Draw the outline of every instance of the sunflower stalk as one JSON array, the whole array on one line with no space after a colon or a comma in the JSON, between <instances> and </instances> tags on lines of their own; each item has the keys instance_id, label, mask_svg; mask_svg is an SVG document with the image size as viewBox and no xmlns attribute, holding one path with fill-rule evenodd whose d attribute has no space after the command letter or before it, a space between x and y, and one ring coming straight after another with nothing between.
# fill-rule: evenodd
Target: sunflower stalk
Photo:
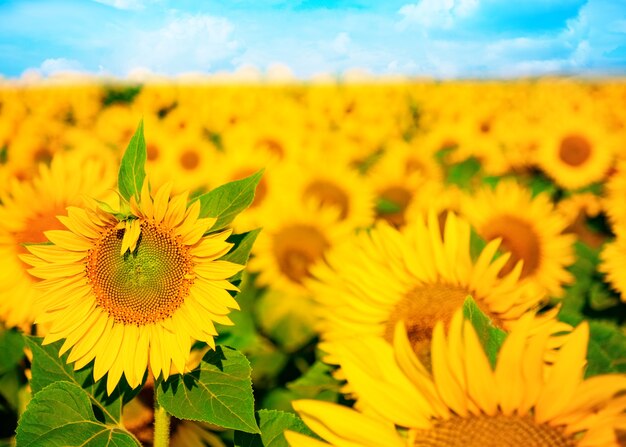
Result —
<instances>
[{"instance_id":1,"label":"sunflower stalk","mask_svg":"<svg viewBox=\"0 0 626 447\"><path fill-rule=\"evenodd\" d=\"M160 405L157 398L157 386L155 386L154 394L154 434L153 447L169 447L170 429L170 416L165 409L165 408Z\"/></svg>"}]
</instances>

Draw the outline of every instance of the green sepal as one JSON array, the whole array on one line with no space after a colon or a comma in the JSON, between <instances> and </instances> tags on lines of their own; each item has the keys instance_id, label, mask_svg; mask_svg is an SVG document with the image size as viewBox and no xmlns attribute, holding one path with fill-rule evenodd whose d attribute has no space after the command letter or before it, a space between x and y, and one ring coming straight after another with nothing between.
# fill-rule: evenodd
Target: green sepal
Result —
<instances>
[{"instance_id":1,"label":"green sepal","mask_svg":"<svg viewBox=\"0 0 626 447\"><path fill-rule=\"evenodd\" d=\"M218 219L211 228L211 231L215 231L225 227L233 221L237 215L250 206L254 200L256 188L264 173L264 169L262 169L246 178L230 182L220 186L198 197L201 206L200 213L201 218L209 217Z\"/></svg>"},{"instance_id":2,"label":"green sepal","mask_svg":"<svg viewBox=\"0 0 626 447\"><path fill-rule=\"evenodd\" d=\"M157 398L160 405L169 413L177 418L201 421L223 427L253 433L260 433L254 415L254 399L252 389L250 364L244 355L232 348L217 346L216 351L210 351L205 355L197 368L187 373L170 376L168 380L159 382L157 389Z\"/></svg>"},{"instance_id":3,"label":"green sepal","mask_svg":"<svg viewBox=\"0 0 626 447\"><path fill-rule=\"evenodd\" d=\"M74 383L59 381L49 385L35 394L21 418L16 433L17 444L21 447L62 447L70 445L77 446L108 447L136 447L141 445L136 438L119 424L103 422L97 418L93 411L92 402L87 392Z\"/></svg>"},{"instance_id":4,"label":"green sepal","mask_svg":"<svg viewBox=\"0 0 626 447\"><path fill-rule=\"evenodd\" d=\"M128 202L132 196L139 202L143 184L146 175L145 170L145 165L147 157L146 143L144 137L143 120L141 120L135 132L130 141L122 158L118 175L118 188L121 195Z\"/></svg>"},{"instance_id":5,"label":"green sepal","mask_svg":"<svg viewBox=\"0 0 626 447\"><path fill-rule=\"evenodd\" d=\"M478 306L472 297L468 296L463 305L463 312L464 318L470 322L474 328L492 367L495 368L498 352L506 337L506 333L502 330L494 326L490 319L486 316Z\"/></svg>"},{"instance_id":6,"label":"green sepal","mask_svg":"<svg viewBox=\"0 0 626 447\"><path fill-rule=\"evenodd\" d=\"M402 207L396 203L390 200L383 197L379 197L376 201L376 209L377 213L382 214L389 214L396 213L402 211Z\"/></svg>"},{"instance_id":7,"label":"green sepal","mask_svg":"<svg viewBox=\"0 0 626 447\"><path fill-rule=\"evenodd\" d=\"M319 439L295 414L274 410L260 410L257 414L261 433L257 434L243 433L239 431L235 432L234 441L235 447L289 447L284 435L285 430L296 432Z\"/></svg>"}]
</instances>

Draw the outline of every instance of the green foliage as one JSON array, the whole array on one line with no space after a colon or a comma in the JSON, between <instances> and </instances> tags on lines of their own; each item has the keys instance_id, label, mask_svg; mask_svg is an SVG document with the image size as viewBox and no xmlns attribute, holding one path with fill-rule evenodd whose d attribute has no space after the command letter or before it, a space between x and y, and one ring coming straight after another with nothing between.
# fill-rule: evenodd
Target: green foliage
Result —
<instances>
[{"instance_id":1,"label":"green foliage","mask_svg":"<svg viewBox=\"0 0 626 447\"><path fill-rule=\"evenodd\" d=\"M481 164L476 158L470 157L462 162L450 166L447 174L446 183L456 185L462 189L469 190L471 189L472 183L481 170Z\"/></svg>"},{"instance_id":2,"label":"green foliage","mask_svg":"<svg viewBox=\"0 0 626 447\"><path fill-rule=\"evenodd\" d=\"M12 329L8 330L0 330L0 375L13 369L21 361L24 356L24 343L22 335L16 329Z\"/></svg>"},{"instance_id":3,"label":"green foliage","mask_svg":"<svg viewBox=\"0 0 626 447\"><path fill-rule=\"evenodd\" d=\"M506 333L494 326L490 319L481 311L472 297L468 296L465 301L463 307L463 313L465 318L471 322L490 362L492 367L495 367L498 353L502 344L506 337Z\"/></svg>"},{"instance_id":4,"label":"green foliage","mask_svg":"<svg viewBox=\"0 0 626 447\"><path fill-rule=\"evenodd\" d=\"M245 233L237 234L232 234L226 241L235 244L230 251L220 259L223 260L242 265L246 265L248 260L254 243L261 230L259 227L259 229L255 229ZM230 281L237 284L241 282L243 271L241 271L233 276Z\"/></svg>"},{"instance_id":5,"label":"green foliage","mask_svg":"<svg viewBox=\"0 0 626 447\"><path fill-rule=\"evenodd\" d=\"M144 138L143 121L141 121L131 139L123 156L121 162L118 175L118 188L121 195L124 199L129 200L133 196L139 202L141 191L146 174L145 171L145 164L147 157L146 143Z\"/></svg>"},{"instance_id":6,"label":"green foliage","mask_svg":"<svg viewBox=\"0 0 626 447\"><path fill-rule=\"evenodd\" d=\"M331 375L333 368L323 362L317 361L301 377L294 381L287 384L287 388L295 392L299 398L305 398L329 401L337 401L340 397L341 384Z\"/></svg>"},{"instance_id":7,"label":"green foliage","mask_svg":"<svg viewBox=\"0 0 626 447\"><path fill-rule=\"evenodd\" d=\"M140 93L142 86L140 85L122 85L118 86L110 85L105 87L104 95L102 101L104 108L114 104L127 104L132 103L135 97Z\"/></svg>"},{"instance_id":8,"label":"green foliage","mask_svg":"<svg viewBox=\"0 0 626 447\"><path fill-rule=\"evenodd\" d=\"M315 308L311 298L304 294L300 296L270 289L257 300L256 307L256 312L260 326L266 334L287 352L292 352L300 348L311 340L315 335L314 325L316 321Z\"/></svg>"},{"instance_id":9,"label":"green foliage","mask_svg":"<svg viewBox=\"0 0 626 447\"><path fill-rule=\"evenodd\" d=\"M140 445L133 435L126 431L118 424L104 423L97 418L92 408L92 402L87 392L74 383L60 381L52 384L39 391L30 402L18 425L16 440L19 447L63 447L67 446L118 447L135 447Z\"/></svg>"},{"instance_id":10,"label":"green foliage","mask_svg":"<svg viewBox=\"0 0 626 447\"><path fill-rule=\"evenodd\" d=\"M215 231L223 228L233 221L235 217L245 209L252 204L255 194L255 190L262 177L264 171L261 170L248 177L224 184L198 197L201 205L200 217L210 217L218 219L210 230Z\"/></svg>"},{"instance_id":11,"label":"green foliage","mask_svg":"<svg viewBox=\"0 0 626 447\"><path fill-rule=\"evenodd\" d=\"M289 447L283 433L287 430L301 433L309 436L316 437L310 429L295 414L272 410L259 410L258 415L259 425L261 430L261 434L255 434L235 432L235 447Z\"/></svg>"},{"instance_id":12,"label":"green foliage","mask_svg":"<svg viewBox=\"0 0 626 447\"><path fill-rule=\"evenodd\" d=\"M252 433L260 433L254 417L254 400L250 375L250 364L243 354L231 348L218 346L215 351L210 351L206 354L197 369L185 374L172 376L158 385L157 394L158 402L167 412L180 419L198 420L220 426Z\"/></svg>"},{"instance_id":13,"label":"green foliage","mask_svg":"<svg viewBox=\"0 0 626 447\"><path fill-rule=\"evenodd\" d=\"M69 382L83 389L91 401L98 420L108 423L120 423L122 406L139 392L140 388L133 390L128 387L123 379L110 396L106 392L106 376L97 382L93 381L93 366L88 366L75 372L71 365L66 364L68 352L59 358L59 350L62 345L62 341L43 346L41 344L41 339L33 337L25 337L26 344L33 352L31 388L35 396L42 390L52 384L61 381Z\"/></svg>"},{"instance_id":14,"label":"green foliage","mask_svg":"<svg viewBox=\"0 0 626 447\"><path fill-rule=\"evenodd\" d=\"M376 209L377 213L382 214L390 214L402 211L402 207L396 203L390 200L383 197L379 197L376 201Z\"/></svg>"},{"instance_id":15,"label":"green foliage","mask_svg":"<svg viewBox=\"0 0 626 447\"><path fill-rule=\"evenodd\" d=\"M558 318L574 326L585 320L589 320L590 334L587 356L588 365L586 371L586 376L613 373L626 373L626 336L619 326L626 317L626 305L620 302L610 290L602 282L602 276L596 271L599 263L599 251L577 241L575 245L576 261L569 269L576 279L575 283L566 288L566 292L562 302Z\"/></svg>"}]
</instances>

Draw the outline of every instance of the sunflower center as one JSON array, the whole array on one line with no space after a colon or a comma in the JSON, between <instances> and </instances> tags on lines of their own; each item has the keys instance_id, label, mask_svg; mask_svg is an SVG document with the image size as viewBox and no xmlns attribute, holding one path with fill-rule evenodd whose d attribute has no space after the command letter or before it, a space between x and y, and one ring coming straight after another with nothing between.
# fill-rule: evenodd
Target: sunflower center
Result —
<instances>
[{"instance_id":1,"label":"sunflower center","mask_svg":"<svg viewBox=\"0 0 626 447\"><path fill-rule=\"evenodd\" d=\"M430 341L435 323L440 320L447 324L456 310L461 306L470 293L467 289L453 285L437 283L433 284L426 284L418 286L409 291L395 306L390 314L385 327L384 338L392 344L397 322L403 321L407 331L408 338L416 354L424 361L428 363Z\"/></svg>"},{"instance_id":2,"label":"sunflower center","mask_svg":"<svg viewBox=\"0 0 626 447\"><path fill-rule=\"evenodd\" d=\"M122 240L125 231L111 228L102 235L88 255L87 264L87 275L96 297L96 302L119 323L142 325L153 323L170 317L182 305L194 280L189 278L193 271L193 264L187 248L174 237L171 232L145 220L141 225L141 235L135 251L120 255Z\"/></svg>"},{"instance_id":3,"label":"sunflower center","mask_svg":"<svg viewBox=\"0 0 626 447\"><path fill-rule=\"evenodd\" d=\"M380 213L379 217L385 220L396 227L401 227L406 223L405 214L406 209L412 197L412 193L404 187L394 186L384 190L380 193L380 197L394 204L399 208L397 211L386 213Z\"/></svg>"},{"instance_id":4,"label":"sunflower center","mask_svg":"<svg viewBox=\"0 0 626 447\"><path fill-rule=\"evenodd\" d=\"M152 161L153 161L159 158L159 149L157 145L153 143L148 143L146 146L147 156L147 160Z\"/></svg>"},{"instance_id":5,"label":"sunflower center","mask_svg":"<svg viewBox=\"0 0 626 447\"><path fill-rule=\"evenodd\" d=\"M294 225L283 229L274 236L273 247L275 257L282 273L286 275L290 280L301 284L305 278L310 276L309 270L312 264L321 259L324 252L329 246L329 244L325 237L315 227L304 225Z\"/></svg>"},{"instance_id":6,"label":"sunflower center","mask_svg":"<svg viewBox=\"0 0 626 447\"><path fill-rule=\"evenodd\" d=\"M189 149L182 154L180 158L180 163L182 167L186 170L193 170L197 168L200 163L200 158L197 152L193 150Z\"/></svg>"},{"instance_id":7,"label":"sunflower center","mask_svg":"<svg viewBox=\"0 0 626 447\"><path fill-rule=\"evenodd\" d=\"M482 235L486 240L490 240L500 237L502 238L501 246L503 250L511 253L511 257L500 272L501 277L511 272L519 260L523 260L523 265L521 274L521 278L527 277L535 272L539 266L540 262L541 250L539 238L531 225L516 217L507 215L494 217L484 225Z\"/></svg>"},{"instance_id":8,"label":"sunflower center","mask_svg":"<svg viewBox=\"0 0 626 447\"><path fill-rule=\"evenodd\" d=\"M41 243L48 242L43 231L66 229L57 218L56 216L66 214L66 210L61 207L46 210L43 210L31 216L25 220L22 230L14 233L14 240L19 247L18 250L21 253L26 253L28 252L22 244L29 243Z\"/></svg>"},{"instance_id":9,"label":"sunflower center","mask_svg":"<svg viewBox=\"0 0 626 447\"><path fill-rule=\"evenodd\" d=\"M577 444L571 436L566 436L561 429L544 424L538 424L530 416L509 416L498 415L494 416L474 416L466 418L454 417L448 420L438 422L431 430L415 430L414 434L416 438L413 443L413 447L566 447L573 447Z\"/></svg>"},{"instance_id":10,"label":"sunflower center","mask_svg":"<svg viewBox=\"0 0 626 447\"><path fill-rule=\"evenodd\" d=\"M560 144L559 152L559 156L562 161L567 164L574 167L580 166L586 162L590 156L592 151L591 145L585 137L576 134L572 134L563 138Z\"/></svg>"},{"instance_id":11,"label":"sunflower center","mask_svg":"<svg viewBox=\"0 0 626 447\"><path fill-rule=\"evenodd\" d=\"M340 211L340 217L343 221L347 216L349 211L349 199L346 193L334 183L322 180L317 180L308 185L304 192L304 198L314 198L319 202L321 206L336 206Z\"/></svg>"}]
</instances>

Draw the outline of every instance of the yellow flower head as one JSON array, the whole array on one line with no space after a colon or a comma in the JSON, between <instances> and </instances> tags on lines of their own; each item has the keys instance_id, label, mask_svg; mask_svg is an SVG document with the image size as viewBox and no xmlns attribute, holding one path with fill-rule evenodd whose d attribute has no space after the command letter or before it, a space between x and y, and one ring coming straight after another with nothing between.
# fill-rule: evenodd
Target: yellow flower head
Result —
<instances>
[{"instance_id":1,"label":"yellow flower head","mask_svg":"<svg viewBox=\"0 0 626 447\"><path fill-rule=\"evenodd\" d=\"M614 430L626 425L626 374L602 375L583 380L589 329L584 322L571 333L556 355L553 364L547 364L544 360L551 336L548 329L537 331L532 329L531 316L524 317L508 336L501 347L495 368L491 367L474 327L457 312L451 322L446 338L442 321L436 324L432 342L432 372L413 353L401 324L396 327L393 348L378 338L364 338L347 342L337 354L341 359L345 375L360 397L356 410L321 401L296 401L293 406L308 426L330 444L324 443L296 433L286 432L286 438L292 447L354 446L445 447L523 446L527 447L620 446Z\"/></svg>"},{"instance_id":2,"label":"yellow flower head","mask_svg":"<svg viewBox=\"0 0 626 447\"><path fill-rule=\"evenodd\" d=\"M140 385L148 364L156 378L161 374L167 379L172 366L178 371L184 371L193 339L205 342L212 346L217 333L213 323L232 324L227 315L237 304L227 290L237 290L227 279L241 270L243 266L218 259L229 251L232 245L226 241L231 229L206 235L216 219L199 218L200 203L196 201L189 205L187 192L170 198L171 184L163 185L152 198L145 181L139 205L132 197L130 203L131 215L120 221L119 216L96 207L89 209L69 208L67 217L59 218L67 229L48 231L46 235L53 245L29 246L30 254L21 256L23 260L32 266L31 275L42 279L43 296L41 300L43 312L37 323L50 323L50 329L44 340L44 345L65 338L60 354L70 350L68 360L78 370L95 359L94 379L98 380L108 372L107 389L110 394L124 374L131 388Z\"/></svg>"}]
</instances>

